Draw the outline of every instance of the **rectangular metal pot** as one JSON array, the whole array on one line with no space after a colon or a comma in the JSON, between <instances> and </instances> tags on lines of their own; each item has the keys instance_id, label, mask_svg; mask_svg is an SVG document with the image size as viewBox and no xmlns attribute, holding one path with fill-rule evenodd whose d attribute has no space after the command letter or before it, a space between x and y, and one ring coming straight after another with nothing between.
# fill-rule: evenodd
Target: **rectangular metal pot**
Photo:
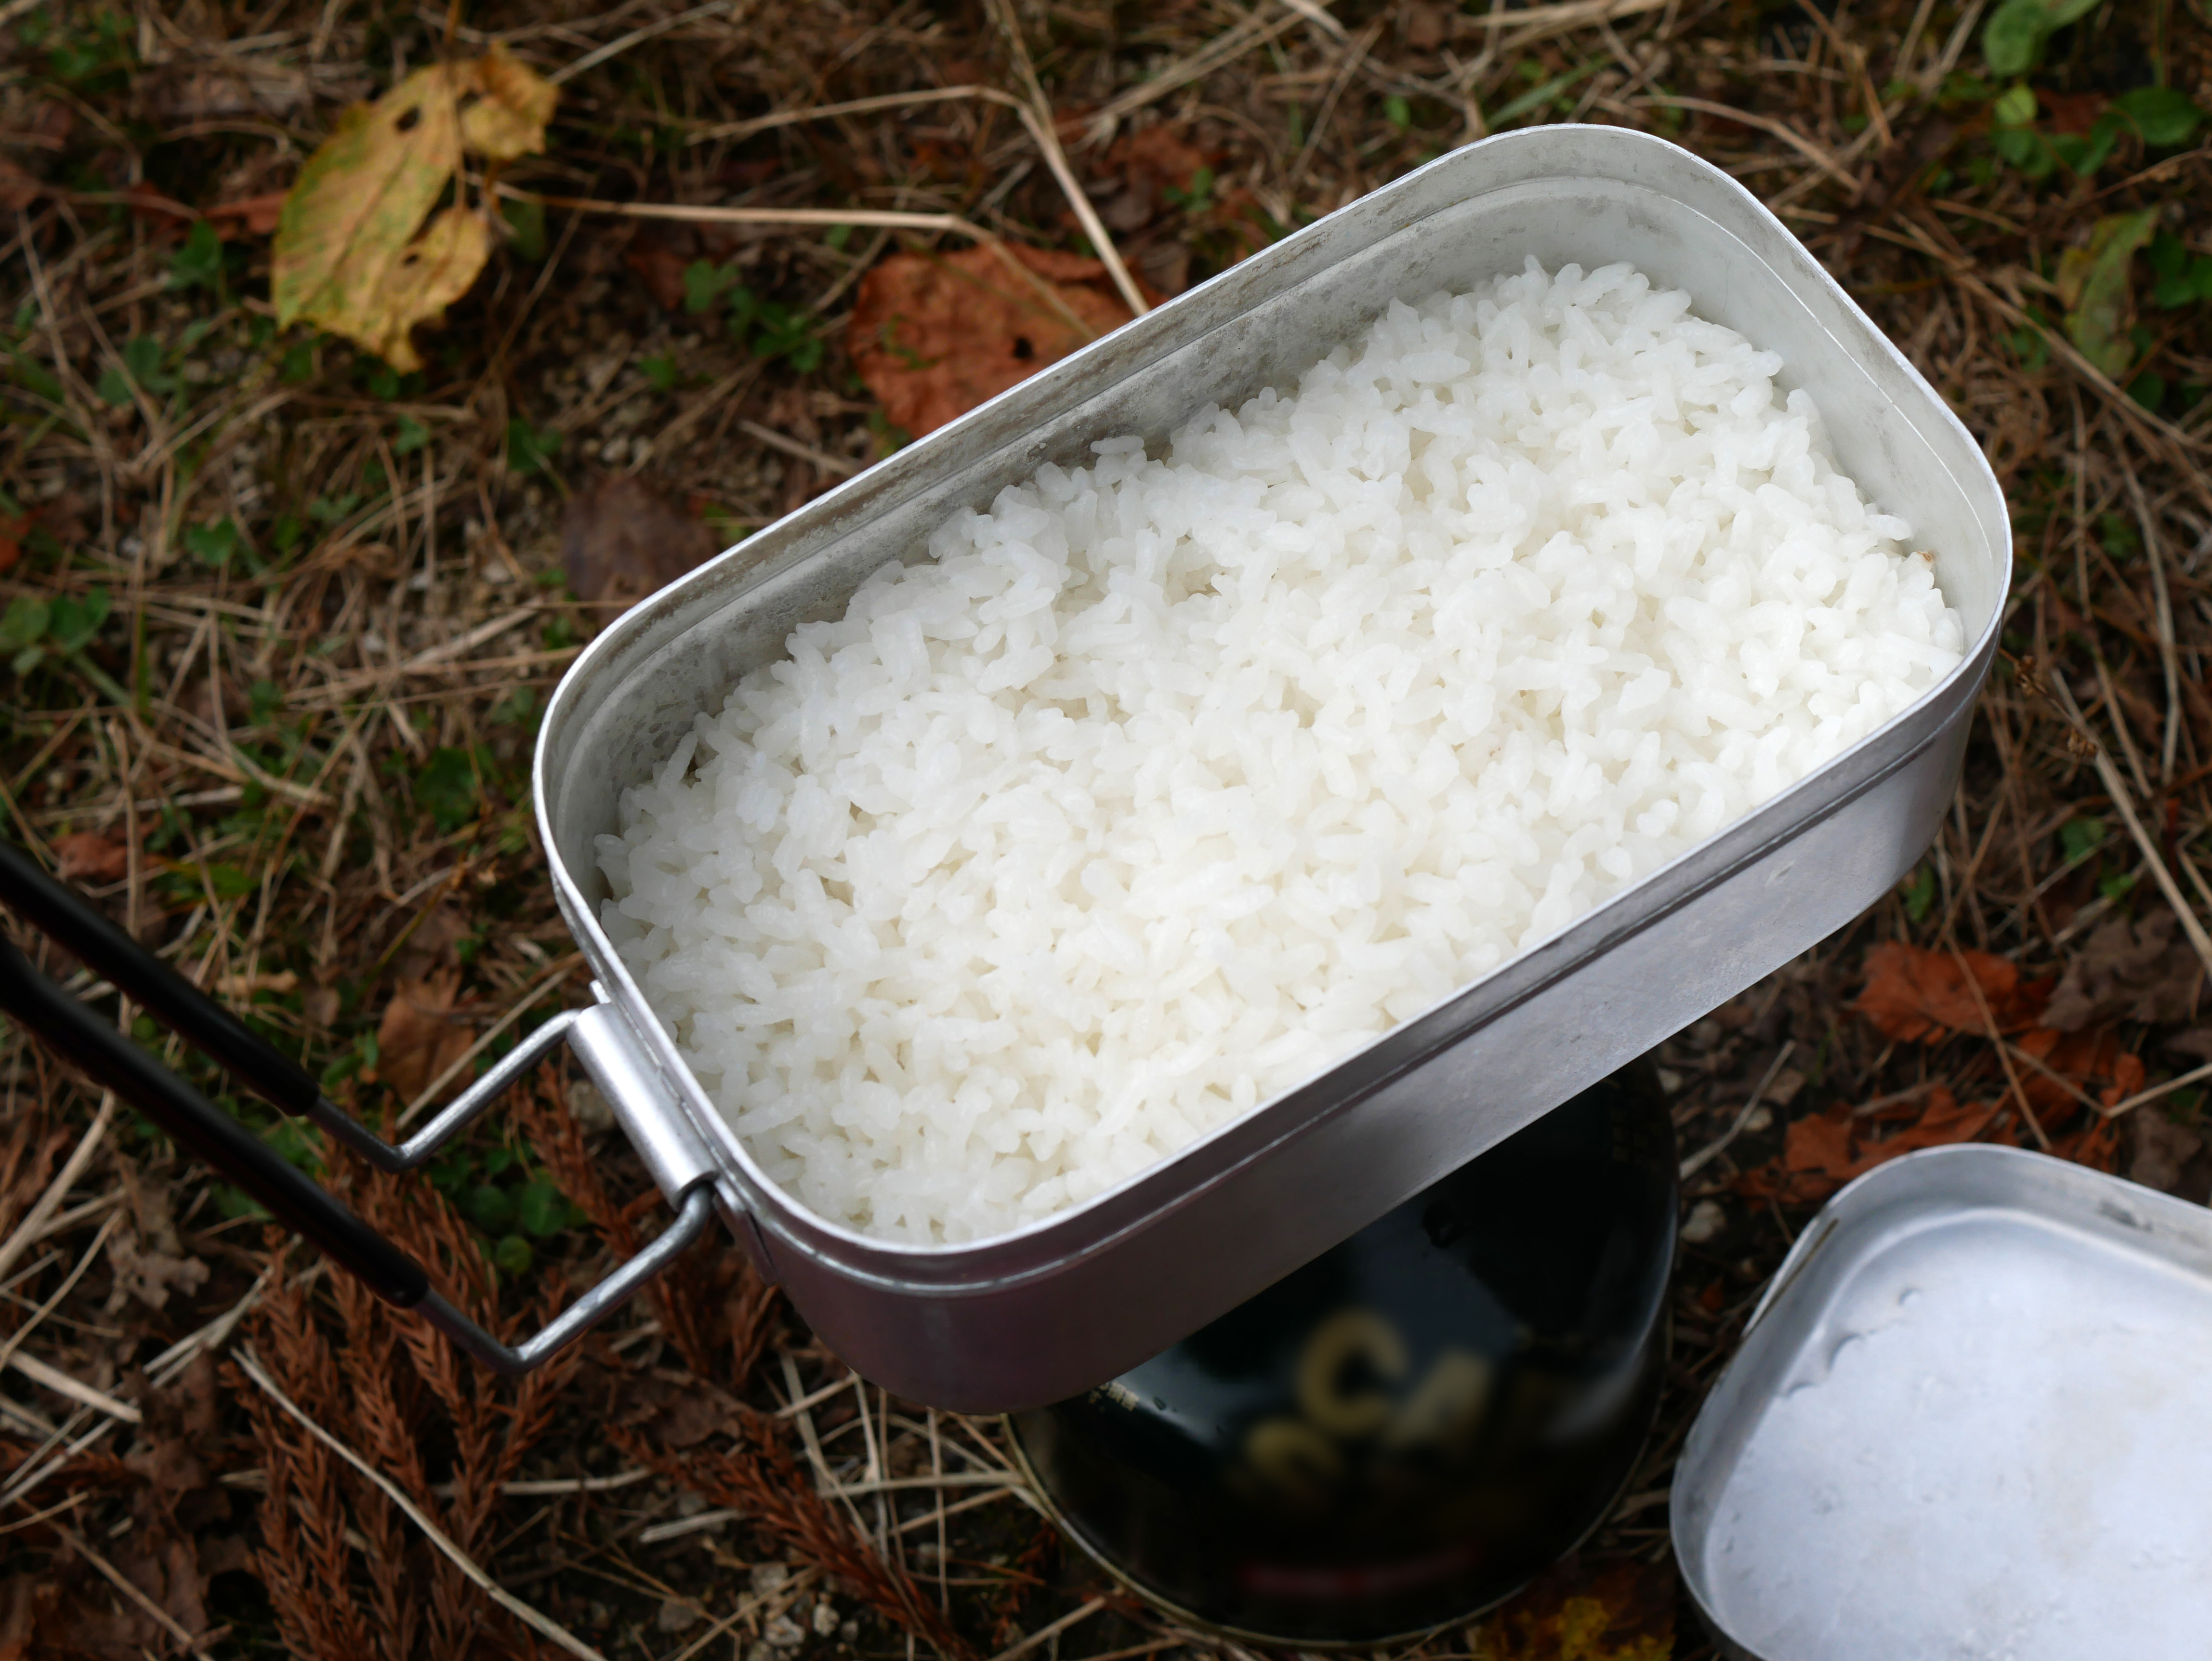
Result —
<instances>
[{"instance_id":1,"label":"rectangular metal pot","mask_svg":"<svg viewBox=\"0 0 2212 1661\"><path fill-rule=\"evenodd\" d=\"M2009 521L1998 485L1971 436L1938 396L1779 222L1729 177L1665 141L1619 128L1557 125L1504 135L1456 151L1305 228L915 443L658 593L608 626L570 667L548 707L534 763L538 812L563 915L597 974L608 1016L592 1068L671 1196L710 1177L726 1218L823 1337L871 1380L911 1398L964 1411L1008 1409L1063 1397L1123 1371L1243 1300L1850 922L1909 872L1949 803L2010 571ZM596 920L605 894L592 838L614 830L618 793L641 781L740 675L775 658L795 624L838 613L860 581L885 561L918 559L937 523L1110 435L1163 437L1200 407L1283 386L1387 307L1516 269L1532 254L1550 268L1626 260L1786 361L1781 383L1814 394L1841 462L1878 502L1911 520L1971 642L1966 661L1915 709L1707 843L1325 1073L1082 1207L982 1243L923 1248L876 1241L812 1215L767 1181L685 1067Z\"/></svg>"}]
</instances>

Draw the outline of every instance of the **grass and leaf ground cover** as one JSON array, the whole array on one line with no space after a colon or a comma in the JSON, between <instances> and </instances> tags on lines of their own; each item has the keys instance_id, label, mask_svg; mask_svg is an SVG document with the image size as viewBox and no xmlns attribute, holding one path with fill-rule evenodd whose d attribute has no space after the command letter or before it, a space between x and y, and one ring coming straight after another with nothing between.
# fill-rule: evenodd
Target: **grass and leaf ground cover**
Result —
<instances>
[{"instance_id":1,"label":"grass and leaf ground cover","mask_svg":"<svg viewBox=\"0 0 2212 1661\"><path fill-rule=\"evenodd\" d=\"M1886 1158L1962 1139L2045 1148L2202 1202L2212 1194L2209 961L2212 362L2212 27L2200 0L1635 0L878 3L432 7L188 3L0 6L0 794L11 837L307 1067L365 1120L410 1124L586 988L537 848L526 771L537 721L560 671L615 611L997 390L1420 162L1487 133L1560 119L1627 124L1687 144L1755 190L1844 282L1984 442L2011 502L2018 554L1996 673L1942 835L1893 897L1662 1050L1688 1176L1668 1396L1642 1471L1578 1558L1505 1609L1398 1654L1599 1661L1711 1653L1674 1584L1664 1519L1674 1453L1775 1264L1826 1195ZM477 1372L271 1231L254 1207L11 1030L0 1066L0 1655L864 1657L1244 1654L1120 1594L1024 1503L998 1428L891 1400L854 1380L720 1238L546 1372L517 1384ZM373 1177L107 997L98 1007L428 1262L487 1326L519 1334L652 1236L665 1208L588 1084L550 1064L416 1182ZM76 991L100 995L60 953L26 941Z\"/></svg>"}]
</instances>

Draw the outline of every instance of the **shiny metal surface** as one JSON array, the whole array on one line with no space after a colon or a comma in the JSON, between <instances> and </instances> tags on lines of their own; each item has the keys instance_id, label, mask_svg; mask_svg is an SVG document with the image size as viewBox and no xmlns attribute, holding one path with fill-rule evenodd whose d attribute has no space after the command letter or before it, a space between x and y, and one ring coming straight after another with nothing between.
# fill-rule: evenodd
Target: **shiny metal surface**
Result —
<instances>
[{"instance_id":1,"label":"shiny metal surface","mask_svg":"<svg viewBox=\"0 0 2212 1661\"><path fill-rule=\"evenodd\" d=\"M635 1120L672 1114L711 1153L725 1213L819 1334L866 1377L910 1398L976 1412L1058 1400L1126 1370L1241 1302L1846 923L1909 871L1950 799L2010 569L2009 523L1997 484L1966 429L1787 230L1732 179L1663 141L1617 128L1546 127L1469 145L1306 228L900 452L653 597L605 630L572 666L547 708L534 766L538 814L564 916L667 1092L628 1106ZM1003 1237L963 1246L909 1247L872 1240L808 1214L767 1182L690 1074L599 927L594 837L614 828L617 801L744 672L775 658L798 622L833 613L872 569L919 555L939 520L1110 434L1162 436L1208 401L1229 404L1295 376L1396 299L1469 285L1533 256L1550 265L1627 260L1786 360L1781 382L1814 393L1841 461L1887 508L1907 517L1967 627L1967 660L1919 706L1733 827L1367 1049L1084 1207Z\"/></svg>"},{"instance_id":2,"label":"shiny metal surface","mask_svg":"<svg viewBox=\"0 0 2212 1661\"><path fill-rule=\"evenodd\" d=\"M641 1041L634 1024L609 1000L603 986L595 982L592 989L599 1002L578 1016L568 1035L571 1048L599 1090L662 1191L672 1198L715 1173L713 1155L682 1113L673 1110L677 1088L655 1062L652 1048Z\"/></svg>"},{"instance_id":3,"label":"shiny metal surface","mask_svg":"<svg viewBox=\"0 0 2212 1661\"><path fill-rule=\"evenodd\" d=\"M1906 1155L1839 1192L1798 1241L1692 1429L1673 1478L1672 1541L1684 1582L1726 1654L1741 1661L1887 1661L1906 1656L2039 1661L2100 1655L2176 1661L2205 1653L2206 1562L2212 1554L2212 1211L2081 1166L2008 1147L1972 1144Z\"/></svg>"},{"instance_id":4,"label":"shiny metal surface","mask_svg":"<svg viewBox=\"0 0 2212 1661\"><path fill-rule=\"evenodd\" d=\"M382 1171L398 1172L415 1169L487 1109L501 1094L559 1043L580 1018L576 1012L557 1013L527 1034L477 1080L435 1116L419 1133L397 1146L387 1142L325 1098L318 1098L307 1116L347 1147Z\"/></svg>"},{"instance_id":5,"label":"shiny metal surface","mask_svg":"<svg viewBox=\"0 0 2212 1661\"><path fill-rule=\"evenodd\" d=\"M1667 1098L1648 1058L1585 1091L1227 1314L1131 1371L1067 1401L1007 1416L1011 1450L1056 1527L1113 1575L1186 1623L1282 1650L1400 1643L1471 1619L1575 1548L1609 1512L1639 1464L1662 1386L1678 1206L1677 1152Z\"/></svg>"},{"instance_id":6,"label":"shiny metal surface","mask_svg":"<svg viewBox=\"0 0 2212 1661\"><path fill-rule=\"evenodd\" d=\"M653 1244L581 1295L543 1329L520 1346L508 1346L489 1334L434 1289L410 1306L458 1347L495 1372L517 1375L534 1369L617 1308L659 1273L702 1232L718 1208L712 1158L681 1114L670 1110L674 1095L629 1022L594 983L599 1001L589 1009L558 1012L520 1040L514 1048L413 1137L395 1147L325 1099L309 1115L356 1152L386 1171L414 1169L471 1122L564 1039L605 1097L657 1183L678 1208L678 1215Z\"/></svg>"},{"instance_id":7,"label":"shiny metal surface","mask_svg":"<svg viewBox=\"0 0 2212 1661\"><path fill-rule=\"evenodd\" d=\"M531 1372L617 1308L657 1275L706 1230L715 1211L713 1191L703 1181L679 1199L678 1214L650 1244L580 1297L538 1333L519 1346L509 1346L493 1336L434 1289L412 1307L416 1312L463 1351L495 1372L512 1375Z\"/></svg>"}]
</instances>

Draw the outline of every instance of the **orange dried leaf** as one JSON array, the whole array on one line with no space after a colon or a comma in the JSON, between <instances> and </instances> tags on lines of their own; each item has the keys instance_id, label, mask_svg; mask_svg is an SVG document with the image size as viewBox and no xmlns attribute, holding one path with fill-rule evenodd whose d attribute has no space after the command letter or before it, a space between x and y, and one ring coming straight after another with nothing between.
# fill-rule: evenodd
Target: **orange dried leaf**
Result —
<instances>
[{"instance_id":1,"label":"orange dried leaf","mask_svg":"<svg viewBox=\"0 0 2212 1661\"><path fill-rule=\"evenodd\" d=\"M858 373L882 404L890 422L916 437L942 425L1129 319L1131 313L1110 286L1101 262L1050 251L1002 245L969 248L950 255L897 254L877 265L859 283L847 344Z\"/></svg>"},{"instance_id":2,"label":"orange dried leaf","mask_svg":"<svg viewBox=\"0 0 2212 1661\"><path fill-rule=\"evenodd\" d=\"M1820 1201L1856 1177L1892 1159L1917 1150L1975 1140L1987 1131L2001 1110L2001 1104L1960 1104L1948 1087L1939 1086L1931 1092L1918 1118L1881 1141L1871 1140L1876 1121L1856 1116L1841 1106L1792 1123L1786 1132L1784 1153L1775 1165L1747 1173L1737 1183L1742 1192L1802 1204Z\"/></svg>"},{"instance_id":3,"label":"orange dried leaf","mask_svg":"<svg viewBox=\"0 0 2212 1661\"><path fill-rule=\"evenodd\" d=\"M2109 1108L2141 1092L2147 1085L2147 1071L2140 1059L2133 1055L2122 1055L2115 1064L2112 1075L2113 1082L2100 1098L2104 1105Z\"/></svg>"},{"instance_id":4,"label":"orange dried leaf","mask_svg":"<svg viewBox=\"0 0 2212 1661\"><path fill-rule=\"evenodd\" d=\"M2052 1152L2060 1158L2110 1173L2118 1170L2125 1121L2099 1116L2070 1135L2054 1139ZM2148 1185L2166 1187L2166 1183L2153 1182ZM2141 1181L2145 1179L2130 1173L2132 1179ZM2131 1121L2136 1115L2126 1116Z\"/></svg>"},{"instance_id":5,"label":"orange dried leaf","mask_svg":"<svg viewBox=\"0 0 2212 1661\"><path fill-rule=\"evenodd\" d=\"M1905 1042L1934 1041L1962 1032L1986 1036L1992 1019L2000 1032L2013 1033L2033 1025L2049 994L2047 982L2022 982L2016 965L2003 958L1980 952L1929 951L1900 942L1885 942L1870 950L1866 958L1867 983L1856 1007L1885 1036Z\"/></svg>"},{"instance_id":6,"label":"orange dried leaf","mask_svg":"<svg viewBox=\"0 0 2212 1661\"><path fill-rule=\"evenodd\" d=\"M2109 1106L2141 1089L2147 1074L2141 1059L2124 1050L2118 1031L2112 1028L2063 1033L2037 1026L2018 1039L2018 1049L2055 1074L2095 1095ZM2021 1088L2038 1113L2063 1109L2079 1099L2071 1092L2040 1069L2021 1068Z\"/></svg>"},{"instance_id":7,"label":"orange dried leaf","mask_svg":"<svg viewBox=\"0 0 2212 1661\"><path fill-rule=\"evenodd\" d=\"M1795 1174L1812 1174L1846 1180L1853 1167L1852 1123L1847 1113L1837 1110L1795 1121L1787 1129L1782 1163L1785 1170Z\"/></svg>"},{"instance_id":8,"label":"orange dried leaf","mask_svg":"<svg viewBox=\"0 0 2212 1661\"><path fill-rule=\"evenodd\" d=\"M1960 1104L1947 1087L1938 1086L1929 1096L1928 1106L1917 1121L1878 1142L1863 1146L1848 1175L1854 1177L1901 1155L1926 1148L1972 1141L1989 1127L2001 1109L1998 1104Z\"/></svg>"}]
</instances>

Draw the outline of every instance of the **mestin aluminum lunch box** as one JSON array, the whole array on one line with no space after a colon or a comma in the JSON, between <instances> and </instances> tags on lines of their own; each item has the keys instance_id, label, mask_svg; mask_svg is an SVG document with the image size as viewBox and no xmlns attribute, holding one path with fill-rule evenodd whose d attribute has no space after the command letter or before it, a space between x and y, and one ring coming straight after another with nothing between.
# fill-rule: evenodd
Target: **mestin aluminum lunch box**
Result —
<instances>
[{"instance_id":1,"label":"mestin aluminum lunch box","mask_svg":"<svg viewBox=\"0 0 2212 1661\"><path fill-rule=\"evenodd\" d=\"M2192 1661L2206 1653L2212 1507L2212 1210L2078 1165L2004 1146L1966 1145L1920 1152L1876 1168L1838 1194L1799 1239L1751 1317L1741 1348L1702 1408L1678 1461L1671 1493L1673 1548L1686 1590L1732 1661L1891 1661L1903 1657L2051 1661L2125 1656L2132 1661Z\"/></svg>"},{"instance_id":2,"label":"mestin aluminum lunch box","mask_svg":"<svg viewBox=\"0 0 2212 1661\"><path fill-rule=\"evenodd\" d=\"M1911 869L1949 802L2010 574L2009 523L1998 484L1970 435L1938 396L1781 223L1729 176L1665 141L1620 128L1556 125L1504 135L1455 151L1273 246L904 449L663 590L607 626L571 666L548 704L534 764L537 810L561 910L595 974L596 1005L549 1022L407 1146L382 1152L271 1051L201 1042L243 1081L391 1166L415 1162L565 1035L680 1214L655 1245L519 1353L496 1346L429 1292L421 1273L313 1189L268 1196L287 1168L206 1126L185 1139L390 1296L413 1305L494 1366L528 1366L617 1302L719 1213L820 1335L870 1380L910 1399L975 1412L1061 1400L1131 1368L1292 1271L1848 922ZM934 526L1050 462L1075 464L1107 435L1164 436L1197 409L1285 385L1396 300L1469 286L1534 256L1548 267L1627 261L1786 362L1781 384L1813 393L1840 462L1885 508L1908 519L1971 642L1965 661L1914 709L1713 838L1368 1047L1103 1196L1018 1232L971 1244L923 1247L876 1241L810 1214L768 1182L697 1084L600 928L594 837L616 828L617 802L744 672L775 658L796 624L836 613L873 569L920 556ZM61 1019L57 1041L105 1082L132 1064L100 1053L102 1023ZM201 1043L179 998L80 950L118 986ZM46 1022L27 967L0 977L0 1004ZM0 894L30 916L55 904L6 879Z\"/></svg>"}]
</instances>

